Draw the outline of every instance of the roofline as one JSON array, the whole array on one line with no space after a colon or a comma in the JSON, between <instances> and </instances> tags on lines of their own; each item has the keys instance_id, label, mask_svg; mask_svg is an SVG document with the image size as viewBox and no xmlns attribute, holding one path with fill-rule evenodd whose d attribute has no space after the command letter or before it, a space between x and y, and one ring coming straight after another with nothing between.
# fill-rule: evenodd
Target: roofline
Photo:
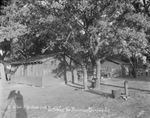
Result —
<instances>
[{"instance_id":1,"label":"roofline","mask_svg":"<svg viewBox=\"0 0 150 118\"><path fill-rule=\"evenodd\" d=\"M109 61L119 65L120 64L129 64L131 63L123 62L125 61L119 62L115 62L118 60L114 61L116 60L107 59L107 61Z\"/></svg>"},{"instance_id":2,"label":"roofline","mask_svg":"<svg viewBox=\"0 0 150 118\"><path fill-rule=\"evenodd\" d=\"M81 63L74 59L72 59L74 58L68 55L69 54L64 53L64 55L66 55L68 57L76 63L80 65L81 65Z\"/></svg>"},{"instance_id":3,"label":"roofline","mask_svg":"<svg viewBox=\"0 0 150 118\"><path fill-rule=\"evenodd\" d=\"M27 59L18 62L12 62L11 65L41 64L44 63L45 61L36 60L36 61L27 61L28 59L31 59L37 57L37 56L42 56L42 55L38 55L30 58L27 58ZM45 56L48 56L49 55L49 56L55 56L55 55L64 54L64 52L58 52L58 53L47 54L47 55L45 55ZM43 55L44 56L44 55Z\"/></svg>"},{"instance_id":4,"label":"roofline","mask_svg":"<svg viewBox=\"0 0 150 118\"><path fill-rule=\"evenodd\" d=\"M112 62L116 64L120 65L121 63L113 61L114 60L106 60Z\"/></svg>"}]
</instances>

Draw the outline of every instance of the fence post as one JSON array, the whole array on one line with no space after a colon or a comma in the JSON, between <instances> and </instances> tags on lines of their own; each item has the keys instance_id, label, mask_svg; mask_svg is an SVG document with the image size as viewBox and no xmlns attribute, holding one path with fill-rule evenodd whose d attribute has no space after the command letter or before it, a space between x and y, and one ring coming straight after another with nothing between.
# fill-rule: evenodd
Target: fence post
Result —
<instances>
[{"instance_id":1,"label":"fence post","mask_svg":"<svg viewBox=\"0 0 150 118\"><path fill-rule=\"evenodd\" d=\"M128 83L127 79L124 83L124 87L125 95L128 96L129 95L128 92Z\"/></svg>"}]
</instances>

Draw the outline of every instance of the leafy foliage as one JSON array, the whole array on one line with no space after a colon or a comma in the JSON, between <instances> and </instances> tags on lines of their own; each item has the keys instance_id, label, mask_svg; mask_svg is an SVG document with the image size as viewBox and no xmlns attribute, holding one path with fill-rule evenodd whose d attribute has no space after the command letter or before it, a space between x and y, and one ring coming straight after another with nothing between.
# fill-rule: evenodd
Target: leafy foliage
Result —
<instances>
[{"instance_id":1,"label":"leafy foliage","mask_svg":"<svg viewBox=\"0 0 150 118\"><path fill-rule=\"evenodd\" d=\"M132 65L135 66L135 59L137 62L138 59L143 57L143 53L148 53L149 45L149 29L150 25L149 18L149 1L145 0L136 1L134 0L129 1L129 0L124 1L122 0L118 1L108 0L67 0L26 0L17 0L11 4L8 4L8 6L4 7L0 20L1 25L0 30L0 41L3 41L5 39L12 40L11 47L11 51L14 55L14 58L18 58L18 59L31 57L36 55L62 51L66 53L75 59L82 63L86 64L90 61L95 65L97 60L102 60L117 53L129 59Z\"/></svg>"},{"instance_id":2,"label":"leafy foliage","mask_svg":"<svg viewBox=\"0 0 150 118\"><path fill-rule=\"evenodd\" d=\"M14 4L10 6L4 7L3 12L3 13L0 17L0 26L1 24L0 31L0 41L3 41L5 39L9 40L12 39L15 41L19 38L18 37L29 32L28 31L26 24L21 23L19 18L26 12L25 9L26 8L19 8Z\"/></svg>"}]
</instances>

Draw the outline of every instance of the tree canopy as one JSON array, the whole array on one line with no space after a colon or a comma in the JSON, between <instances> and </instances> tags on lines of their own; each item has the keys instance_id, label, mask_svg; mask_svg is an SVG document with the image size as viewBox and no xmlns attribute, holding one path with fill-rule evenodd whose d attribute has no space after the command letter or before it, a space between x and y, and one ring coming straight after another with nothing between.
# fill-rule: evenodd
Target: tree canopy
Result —
<instances>
[{"instance_id":1,"label":"tree canopy","mask_svg":"<svg viewBox=\"0 0 150 118\"><path fill-rule=\"evenodd\" d=\"M138 60L143 58L144 53L145 54L149 55L150 49L149 42L150 44L149 35L150 24L149 19L150 15L149 11L150 3L148 0L124 0L116 1L110 0L16 0L9 2L6 0L2 0L5 2L1 8L2 10L0 17L0 35L1 49L5 52L10 52L13 56L13 58L18 59L28 58L37 55L50 53L55 52L64 52L76 60L82 63L85 67L89 61L93 64L93 66L97 65L98 69L97 76L100 80L100 61L105 59L116 54L121 55L128 59L134 69L138 67ZM3 45L6 40L9 41L10 48L6 49L4 45Z\"/></svg>"}]
</instances>

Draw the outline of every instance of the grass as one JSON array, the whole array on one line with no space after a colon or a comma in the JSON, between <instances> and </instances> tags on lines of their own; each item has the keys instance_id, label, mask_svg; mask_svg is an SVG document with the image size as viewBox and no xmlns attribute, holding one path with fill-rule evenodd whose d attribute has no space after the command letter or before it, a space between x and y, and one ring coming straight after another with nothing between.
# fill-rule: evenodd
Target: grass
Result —
<instances>
[{"instance_id":1,"label":"grass","mask_svg":"<svg viewBox=\"0 0 150 118\"><path fill-rule=\"evenodd\" d=\"M67 85L63 84L43 88L37 87L33 87L25 85L14 84L6 87L0 87L1 91L1 103L0 108L1 114L3 114L7 106L14 106L19 103L20 105L22 102L25 109L18 110L14 108L10 109L7 109L4 118L17 118L16 113L19 114L28 114L20 117L25 118L49 118L47 117L54 118L97 118L136 118L140 114L142 118L149 118L150 114L150 92L148 87L150 83L139 81L129 81L130 85L129 93L131 97L126 101L122 99L113 99L111 96L111 90L116 89L121 89L122 92L124 92L123 85L124 79L114 79L108 80L102 82L100 90L90 89L84 92L81 82L75 84L69 83ZM11 102L7 105L8 101L8 96L12 90L20 91L22 98L21 97L15 101L14 97ZM146 89L148 91L142 91Z\"/></svg>"}]
</instances>

